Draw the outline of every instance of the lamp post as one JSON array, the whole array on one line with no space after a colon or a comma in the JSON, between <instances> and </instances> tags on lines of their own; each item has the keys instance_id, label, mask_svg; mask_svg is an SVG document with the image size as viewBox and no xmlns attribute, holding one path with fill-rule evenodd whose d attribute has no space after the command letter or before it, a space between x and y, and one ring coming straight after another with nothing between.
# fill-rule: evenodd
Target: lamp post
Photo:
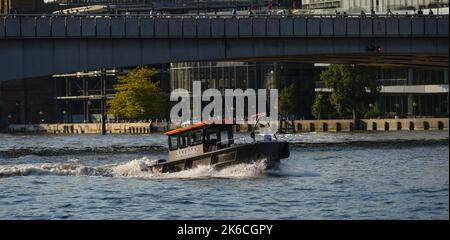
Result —
<instances>
[{"instance_id":1,"label":"lamp post","mask_svg":"<svg viewBox=\"0 0 450 240\"><path fill-rule=\"evenodd\" d=\"M197 15L200 15L200 0L197 0Z\"/></svg>"},{"instance_id":2,"label":"lamp post","mask_svg":"<svg viewBox=\"0 0 450 240\"><path fill-rule=\"evenodd\" d=\"M43 117L44 113L43 111L39 111L40 121L42 124L44 121Z\"/></svg>"},{"instance_id":3,"label":"lamp post","mask_svg":"<svg viewBox=\"0 0 450 240\"><path fill-rule=\"evenodd\" d=\"M437 15L441 14L440 13L440 4L441 6L440 0L436 1L438 2L437 7Z\"/></svg>"},{"instance_id":4,"label":"lamp post","mask_svg":"<svg viewBox=\"0 0 450 240\"><path fill-rule=\"evenodd\" d=\"M370 111L369 114L370 112L369 116L371 120L373 117L373 111L372 113L373 105L371 102L369 105L369 110Z\"/></svg>"},{"instance_id":5,"label":"lamp post","mask_svg":"<svg viewBox=\"0 0 450 240\"><path fill-rule=\"evenodd\" d=\"M7 116L8 120L8 125L11 124L12 115L10 114Z\"/></svg>"},{"instance_id":6,"label":"lamp post","mask_svg":"<svg viewBox=\"0 0 450 240\"><path fill-rule=\"evenodd\" d=\"M398 109L400 105L397 103L394 105L396 109L395 116L397 119L398 115Z\"/></svg>"},{"instance_id":7,"label":"lamp post","mask_svg":"<svg viewBox=\"0 0 450 240\"><path fill-rule=\"evenodd\" d=\"M412 105L413 107L413 117L416 118L416 107L417 105L414 101Z\"/></svg>"},{"instance_id":8,"label":"lamp post","mask_svg":"<svg viewBox=\"0 0 450 240\"><path fill-rule=\"evenodd\" d=\"M87 116L86 119L88 124L89 123L91 122L90 117L90 108L92 104L93 103L89 100L88 100L87 104L87 108L86 112Z\"/></svg>"},{"instance_id":9,"label":"lamp post","mask_svg":"<svg viewBox=\"0 0 450 240\"><path fill-rule=\"evenodd\" d=\"M22 117L21 116L22 112L21 114L21 105L19 101L16 101L15 103L17 114L16 123L19 123L20 125Z\"/></svg>"},{"instance_id":10,"label":"lamp post","mask_svg":"<svg viewBox=\"0 0 450 240\"><path fill-rule=\"evenodd\" d=\"M62 111L63 117L63 123L66 123L66 119L67 111L65 110Z\"/></svg>"}]
</instances>

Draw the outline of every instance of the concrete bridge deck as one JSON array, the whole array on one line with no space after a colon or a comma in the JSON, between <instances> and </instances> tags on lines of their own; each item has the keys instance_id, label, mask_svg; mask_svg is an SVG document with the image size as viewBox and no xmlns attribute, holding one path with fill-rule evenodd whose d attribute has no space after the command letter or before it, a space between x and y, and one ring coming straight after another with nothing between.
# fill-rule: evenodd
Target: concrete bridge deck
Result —
<instances>
[{"instance_id":1,"label":"concrete bridge deck","mask_svg":"<svg viewBox=\"0 0 450 240\"><path fill-rule=\"evenodd\" d=\"M155 17L147 15L0 15L0 80L9 80L115 67L131 67L143 64L147 65L161 63L188 61L219 61L223 60L272 61L306 61L412 67L425 67L448 69L448 14L431 17L403 16L383 16L371 17L349 16L345 17L304 15L300 16L230 16L197 16L175 15Z\"/></svg>"},{"instance_id":2,"label":"concrete bridge deck","mask_svg":"<svg viewBox=\"0 0 450 240\"><path fill-rule=\"evenodd\" d=\"M198 16L176 15L159 16L141 15L9 15L0 15L0 39L47 38L83 38L87 39L94 38L98 39L121 38L242 38L269 37L417 37L448 37L448 15L428 16L390 16L364 17L352 15L346 17L331 15L301 15L285 16L277 15L239 16L235 17L227 16Z\"/></svg>"}]
</instances>

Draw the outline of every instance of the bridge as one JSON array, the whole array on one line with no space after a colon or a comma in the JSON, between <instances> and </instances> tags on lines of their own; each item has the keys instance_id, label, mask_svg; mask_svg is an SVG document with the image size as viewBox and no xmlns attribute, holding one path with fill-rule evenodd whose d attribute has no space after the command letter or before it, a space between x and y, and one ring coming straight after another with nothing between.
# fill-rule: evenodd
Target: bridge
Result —
<instances>
[{"instance_id":1,"label":"bridge","mask_svg":"<svg viewBox=\"0 0 450 240\"><path fill-rule=\"evenodd\" d=\"M0 80L9 80L107 68L132 66L185 61L219 61L223 60L266 61L349 63L400 67L448 69L448 15L432 16L325 16L302 15L210 16L164 15L160 16L136 15L0 15Z\"/></svg>"}]
</instances>

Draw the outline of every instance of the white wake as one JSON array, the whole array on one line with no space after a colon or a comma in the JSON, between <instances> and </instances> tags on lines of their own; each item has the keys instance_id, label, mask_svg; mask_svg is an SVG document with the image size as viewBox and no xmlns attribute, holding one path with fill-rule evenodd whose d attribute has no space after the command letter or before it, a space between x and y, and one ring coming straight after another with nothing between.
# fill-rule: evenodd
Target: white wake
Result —
<instances>
[{"instance_id":1,"label":"white wake","mask_svg":"<svg viewBox=\"0 0 450 240\"><path fill-rule=\"evenodd\" d=\"M92 176L115 177L149 179L170 179L174 178L185 179L220 178L256 178L270 176L292 176L296 177L307 176L318 176L313 172L292 170L282 165L275 169L266 170L267 166L267 161L263 159L250 163L243 163L234 165L218 170L210 166L200 166L196 168L173 173L153 173L146 170L157 161L144 157L139 159L135 159L124 163L98 166L87 166L82 164L75 160L64 163L39 163L27 164L5 165L0 165L0 178L19 176L40 175L77 176Z\"/></svg>"}]
</instances>

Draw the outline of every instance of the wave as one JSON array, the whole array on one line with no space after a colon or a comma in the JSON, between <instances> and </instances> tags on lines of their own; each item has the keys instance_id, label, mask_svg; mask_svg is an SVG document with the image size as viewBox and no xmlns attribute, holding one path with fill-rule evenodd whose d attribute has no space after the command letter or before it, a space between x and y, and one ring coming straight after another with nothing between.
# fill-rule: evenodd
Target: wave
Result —
<instances>
[{"instance_id":1,"label":"wave","mask_svg":"<svg viewBox=\"0 0 450 240\"><path fill-rule=\"evenodd\" d=\"M64 147L66 148L39 148L35 147L31 148L17 148L5 150L0 150L0 156L7 158L15 158L19 157L32 155L39 156L54 156L73 155L77 155L81 154L85 155L90 154L99 154L122 153L133 153L154 152L158 153L167 151L167 147L158 145L151 146L147 145L137 146L124 146L112 145L114 146L102 147L96 147L74 148Z\"/></svg>"},{"instance_id":2,"label":"wave","mask_svg":"<svg viewBox=\"0 0 450 240\"><path fill-rule=\"evenodd\" d=\"M218 170L210 166L200 166L196 168L173 173L153 173L144 170L155 163L157 160L148 159L147 156L139 159L135 159L122 164L114 164L99 166L86 166L75 161L63 163L45 163L6 165L0 165L0 178L4 178L18 176L43 175L74 176L89 176L112 177L134 178L141 179L197 179L220 178L258 178L270 176L289 176L293 177L310 176L317 176L317 174L306 171L302 171L296 172L285 167L279 167L275 169L266 170L267 166L267 161L263 159L250 163L237 164Z\"/></svg>"},{"instance_id":3,"label":"wave","mask_svg":"<svg viewBox=\"0 0 450 240\"><path fill-rule=\"evenodd\" d=\"M147 145L127 146L114 145L106 147L95 147L73 148L66 147L62 148L50 148L40 147L26 148L28 147L20 148L15 148L4 150L0 150L0 157L7 158L16 158L33 155L34 156L53 156L76 155L103 154L128 153L164 153L167 151L167 147L162 145ZM402 139L382 140L347 140L339 142L313 142L293 140L294 139L288 140L291 148L298 148L333 147L333 146L340 147L387 147L410 146L437 145L449 145L449 138L445 139L438 139L406 140Z\"/></svg>"},{"instance_id":4,"label":"wave","mask_svg":"<svg viewBox=\"0 0 450 240\"><path fill-rule=\"evenodd\" d=\"M357 141L334 142L303 142L299 141L295 142L290 142L289 145L294 148L311 147L335 147L333 146L344 147L348 146L351 147L388 147L409 146L413 146L436 145L449 145L449 139L437 139L429 140L431 139L415 140L406 140L394 139L392 140L375 140L371 141L369 140L365 141L355 140Z\"/></svg>"}]
</instances>

